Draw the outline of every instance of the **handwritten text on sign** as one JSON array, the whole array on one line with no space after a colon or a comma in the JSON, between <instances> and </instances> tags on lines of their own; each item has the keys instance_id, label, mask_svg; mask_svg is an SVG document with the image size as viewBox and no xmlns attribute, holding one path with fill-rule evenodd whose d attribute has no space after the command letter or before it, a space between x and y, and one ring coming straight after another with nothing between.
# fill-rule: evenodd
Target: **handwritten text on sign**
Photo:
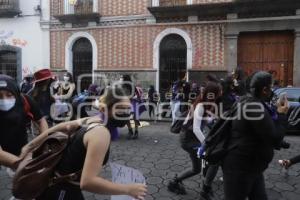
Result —
<instances>
[{"instance_id":1,"label":"handwritten text on sign","mask_svg":"<svg viewBox=\"0 0 300 200\"><path fill-rule=\"evenodd\" d=\"M121 165L114 163L110 163L110 165L112 173L112 180L114 183L125 184L140 183L144 184L146 183L145 178L141 172L132 168ZM118 195L120 196L111 196L111 200L133 200L133 198L128 196L122 195Z\"/></svg>"}]
</instances>

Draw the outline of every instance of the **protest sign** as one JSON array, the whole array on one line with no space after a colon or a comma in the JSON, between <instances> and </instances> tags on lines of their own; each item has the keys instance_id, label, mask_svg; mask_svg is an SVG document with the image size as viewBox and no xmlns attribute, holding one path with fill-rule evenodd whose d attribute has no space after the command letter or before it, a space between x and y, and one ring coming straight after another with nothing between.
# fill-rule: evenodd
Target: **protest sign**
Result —
<instances>
[{"instance_id":1,"label":"protest sign","mask_svg":"<svg viewBox=\"0 0 300 200\"><path fill-rule=\"evenodd\" d=\"M146 183L145 178L141 172L135 169L121 165L114 163L110 163L110 165L112 173L112 180L114 183L125 184L140 183L144 184ZM111 200L134 200L133 198L125 195L114 195L116 196L111 196Z\"/></svg>"}]
</instances>

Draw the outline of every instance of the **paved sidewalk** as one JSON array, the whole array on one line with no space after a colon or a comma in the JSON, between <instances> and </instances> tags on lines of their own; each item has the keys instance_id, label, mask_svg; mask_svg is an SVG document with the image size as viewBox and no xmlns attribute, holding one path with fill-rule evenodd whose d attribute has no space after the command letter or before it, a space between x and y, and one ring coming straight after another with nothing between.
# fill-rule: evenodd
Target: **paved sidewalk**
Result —
<instances>
[{"instance_id":1,"label":"paved sidewalk","mask_svg":"<svg viewBox=\"0 0 300 200\"><path fill-rule=\"evenodd\" d=\"M188 194L180 197L167 191L167 182L177 173L191 166L188 155L180 148L178 136L173 134L169 133L169 123L157 123L151 122L151 126L140 128L140 139L135 141L130 141L126 140L126 129L122 130L121 137L119 141L113 143L111 149L111 161L141 170L147 179L149 193L146 200L195 200L199 199L199 193L202 183L202 179L201 175L189 179L184 181ZM284 172L277 163L277 159L288 158L295 155L300 154L300 137L291 136L286 138L292 145L291 149L277 152L274 160L265 174L266 180L266 186L270 200L300 200L300 165L294 166L288 171ZM6 174L5 170L0 170L0 200L8 200L10 197L11 180ZM215 199L219 200L223 199L222 181L220 181L221 171L214 183ZM107 200L111 197L85 193L87 200ZM105 168L102 175L109 178L110 174L109 168Z\"/></svg>"}]
</instances>

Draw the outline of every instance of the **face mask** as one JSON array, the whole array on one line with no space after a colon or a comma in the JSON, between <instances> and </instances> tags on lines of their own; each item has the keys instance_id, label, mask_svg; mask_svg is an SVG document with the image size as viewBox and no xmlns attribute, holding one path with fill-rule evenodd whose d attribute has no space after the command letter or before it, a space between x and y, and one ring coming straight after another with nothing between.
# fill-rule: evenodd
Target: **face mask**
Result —
<instances>
[{"instance_id":1,"label":"face mask","mask_svg":"<svg viewBox=\"0 0 300 200\"><path fill-rule=\"evenodd\" d=\"M272 100L274 96L274 93L271 89L269 93L268 94L268 95L265 96L261 99L265 102L269 102L268 103Z\"/></svg>"},{"instance_id":2,"label":"face mask","mask_svg":"<svg viewBox=\"0 0 300 200\"><path fill-rule=\"evenodd\" d=\"M115 127L119 127L119 128L123 127L128 123L130 115L129 113L126 113L122 114L116 114L116 116L114 116L118 119L112 118L109 123L111 125L109 126Z\"/></svg>"},{"instance_id":3,"label":"face mask","mask_svg":"<svg viewBox=\"0 0 300 200\"><path fill-rule=\"evenodd\" d=\"M71 79L70 78L66 76L64 76L64 81L67 82Z\"/></svg>"},{"instance_id":4,"label":"face mask","mask_svg":"<svg viewBox=\"0 0 300 200\"><path fill-rule=\"evenodd\" d=\"M13 108L16 102L16 99L1 99L0 102L0 110L3 111L8 111Z\"/></svg>"}]
</instances>

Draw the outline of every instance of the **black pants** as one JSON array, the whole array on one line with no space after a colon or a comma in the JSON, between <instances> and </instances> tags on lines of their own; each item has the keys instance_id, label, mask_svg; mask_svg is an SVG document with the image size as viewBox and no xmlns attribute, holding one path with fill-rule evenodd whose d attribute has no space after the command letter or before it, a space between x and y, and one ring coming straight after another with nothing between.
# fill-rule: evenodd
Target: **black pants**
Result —
<instances>
[{"instance_id":1,"label":"black pants","mask_svg":"<svg viewBox=\"0 0 300 200\"><path fill-rule=\"evenodd\" d=\"M248 197L249 200L268 200L266 192L265 187L264 177L262 173L258 173L240 172L237 171L233 172L224 172L223 170L224 184L225 200L244 200Z\"/></svg>"},{"instance_id":2,"label":"black pants","mask_svg":"<svg viewBox=\"0 0 300 200\"><path fill-rule=\"evenodd\" d=\"M153 106L157 104L154 102L149 102L150 104L148 107L149 116L150 118L155 115L156 106Z\"/></svg>"},{"instance_id":3,"label":"black pants","mask_svg":"<svg viewBox=\"0 0 300 200\"><path fill-rule=\"evenodd\" d=\"M77 186L67 183L62 183L48 188L42 195L35 199L38 200L84 200L84 197L79 186Z\"/></svg>"},{"instance_id":4,"label":"black pants","mask_svg":"<svg viewBox=\"0 0 300 200\"><path fill-rule=\"evenodd\" d=\"M181 181L196 175L200 173L201 172L201 168L202 164L201 159L200 160L197 156L197 150L193 149L183 149L188 152L192 162L192 168L186 170L179 174L177 178L178 181Z\"/></svg>"}]
</instances>

